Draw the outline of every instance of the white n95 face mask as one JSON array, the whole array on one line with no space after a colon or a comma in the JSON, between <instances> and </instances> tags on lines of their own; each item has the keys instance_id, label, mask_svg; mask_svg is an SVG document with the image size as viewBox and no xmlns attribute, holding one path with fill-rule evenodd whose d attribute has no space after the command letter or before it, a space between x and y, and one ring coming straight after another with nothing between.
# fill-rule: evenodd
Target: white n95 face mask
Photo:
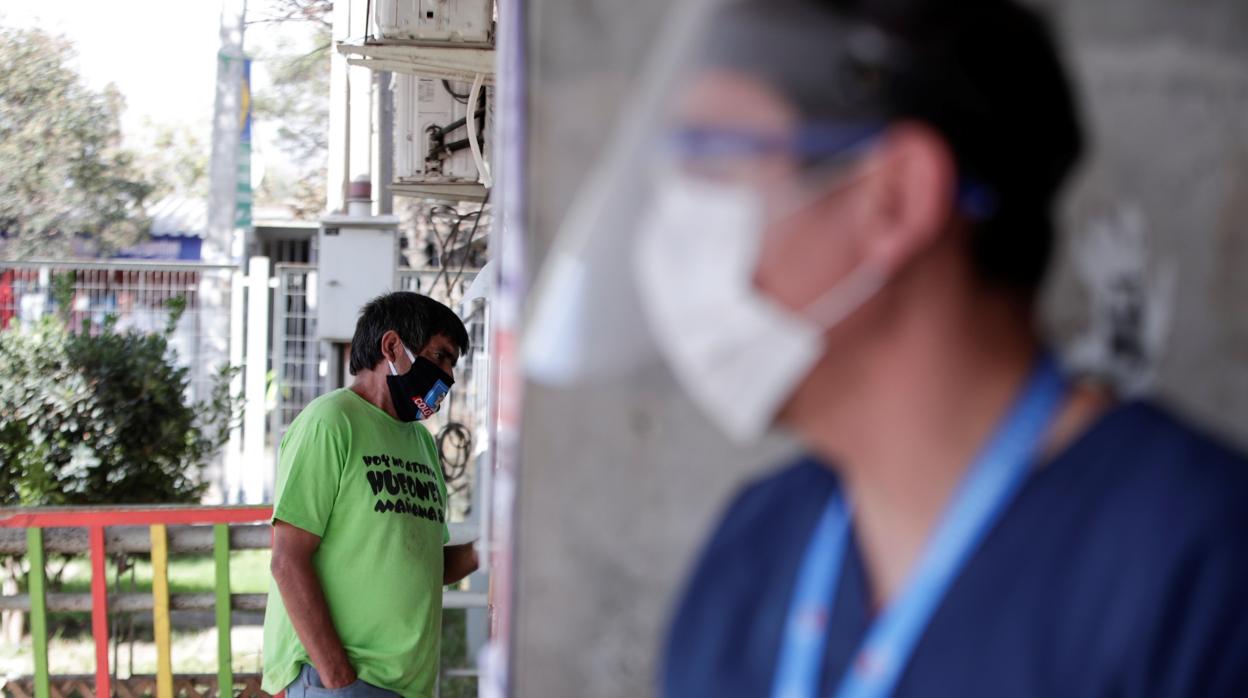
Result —
<instances>
[{"instance_id":1,"label":"white n95 face mask","mask_svg":"<svg viewBox=\"0 0 1248 698\"><path fill-rule=\"evenodd\" d=\"M753 189L673 174L658 182L656 206L641 228L634 259L639 295L659 347L684 389L725 434L742 444L756 440L769 431L778 412L823 353L823 333L870 299L883 285L885 276L864 263L800 313L793 312L758 291L752 283L767 223L763 197Z\"/></svg>"}]
</instances>

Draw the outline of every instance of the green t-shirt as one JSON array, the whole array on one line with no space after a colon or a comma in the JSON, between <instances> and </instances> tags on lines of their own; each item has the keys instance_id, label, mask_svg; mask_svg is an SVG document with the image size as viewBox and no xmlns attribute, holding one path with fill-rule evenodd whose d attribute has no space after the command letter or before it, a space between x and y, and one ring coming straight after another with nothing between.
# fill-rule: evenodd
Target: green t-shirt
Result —
<instances>
[{"instance_id":1,"label":"green t-shirt","mask_svg":"<svg viewBox=\"0 0 1248 698\"><path fill-rule=\"evenodd\" d=\"M444 544L450 539L446 523L446 491L434 441L424 425L400 422L347 388L314 399L293 422L281 443L273 517L322 537L313 559L336 630L360 679L408 698L432 697L439 667ZM274 695L296 678L302 664L311 663L292 626L275 583L271 581L264 627L263 690Z\"/></svg>"}]
</instances>

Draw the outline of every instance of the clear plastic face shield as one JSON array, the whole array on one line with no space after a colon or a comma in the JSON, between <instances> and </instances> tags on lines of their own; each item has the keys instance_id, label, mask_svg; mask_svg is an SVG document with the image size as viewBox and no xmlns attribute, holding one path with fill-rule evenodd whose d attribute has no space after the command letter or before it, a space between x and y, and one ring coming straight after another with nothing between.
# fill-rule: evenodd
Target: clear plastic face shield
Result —
<instances>
[{"instance_id":1,"label":"clear plastic face shield","mask_svg":"<svg viewBox=\"0 0 1248 698\"><path fill-rule=\"evenodd\" d=\"M675 4L643 76L607 152L579 194L538 281L523 350L527 375L538 382L565 386L612 380L663 361L697 405L730 437L749 443L771 428L777 412L823 352L823 334L875 294L886 280L876 269L857 263L848 251L837 264L835 283L778 293L759 286L769 258L788 259L803 242L798 232L835 226L818 222L814 211L823 200L848 193L885 124L875 113L845 110L834 119L801 102L807 98L827 101L826 59L831 45L850 40L843 29L830 25L823 31L802 31L808 19L799 15L761 23L753 21L762 4L693 0Z\"/></svg>"}]
</instances>

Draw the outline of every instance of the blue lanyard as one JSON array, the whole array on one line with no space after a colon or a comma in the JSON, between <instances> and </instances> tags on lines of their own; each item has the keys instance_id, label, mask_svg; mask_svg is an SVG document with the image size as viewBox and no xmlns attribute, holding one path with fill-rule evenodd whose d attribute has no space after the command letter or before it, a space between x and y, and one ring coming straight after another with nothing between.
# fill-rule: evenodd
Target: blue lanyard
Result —
<instances>
[{"instance_id":1,"label":"blue lanyard","mask_svg":"<svg viewBox=\"0 0 1248 698\"><path fill-rule=\"evenodd\" d=\"M834 694L838 698L882 698L892 693L916 645L945 594L981 540L989 532L1028 475L1036 451L1062 401L1066 385L1055 362L1047 356L1040 361L1015 405L969 469L899 596L874 621ZM850 516L840 493L834 493L818 523L804 555L787 617L771 698L817 698L827 633L850 531Z\"/></svg>"}]
</instances>

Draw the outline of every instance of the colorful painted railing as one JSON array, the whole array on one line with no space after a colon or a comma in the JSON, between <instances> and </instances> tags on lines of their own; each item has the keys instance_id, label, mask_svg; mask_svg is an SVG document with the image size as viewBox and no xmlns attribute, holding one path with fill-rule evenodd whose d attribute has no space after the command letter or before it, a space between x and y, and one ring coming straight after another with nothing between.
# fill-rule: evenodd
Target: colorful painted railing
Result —
<instances>
[{"instance_id":1,"label":"colorful painted railing","mask_svg":"<svg viewBox=\"0 0 1248 698\"><path fill-rule=\"evenodd\" d=\"M96 656L95 695L99 698L111 696L109 663L108 592L105 571L106 554L105 531L107 527L148 526L153 574L152 603L155 641L157 652L156 698L175 698L171 650L170 598L168 577L169 541L168 527L181 525L212 526L213 536L212 549L215 562L215 615L218 632L218 684L223 692L233 684L231 643L230 534L229 525L265 522L271 517L271 507L109 507L111 508L13 509L0 511L0 529L25 529L25 551L29 561L28 592L34 660L34 686L36 698L50 698L50 682L48 652L48 610L44 531L54 528L86 528L91 569L91 624Z\"/></svg>"}]
</instances>

